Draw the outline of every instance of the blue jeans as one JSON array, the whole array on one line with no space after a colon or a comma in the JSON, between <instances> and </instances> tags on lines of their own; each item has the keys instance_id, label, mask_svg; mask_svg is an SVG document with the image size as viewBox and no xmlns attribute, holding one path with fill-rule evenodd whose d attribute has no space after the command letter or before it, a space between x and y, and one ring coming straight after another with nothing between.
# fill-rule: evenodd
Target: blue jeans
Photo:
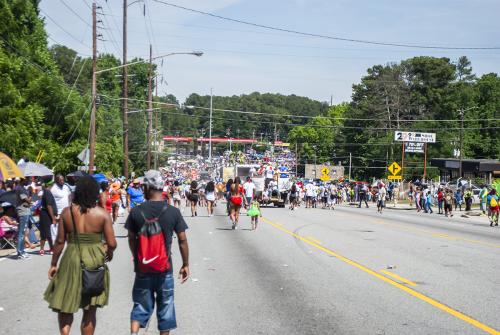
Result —
<instances>
[{"instance_id":1,"label":"blue jeans","mask_svg":"<svg viewBox=\"0 0 500 335\"><path fill-rule=\"evenodd\" d=\"M18 236L17 247L18 255L24 254L25 253L24 248L24 239L25 231L28 225L30 217L30 215L25 215L27 216L19 216Z\"/></svg>"},{"instance_id":2,"label":"blue jeans","mask_svg":"<svg viewBox=\"0 0 500 335\"><path fill-rule=\"evenodd\" d=\"M426 202L425 206L426 212L430 213L434 213L433 212L431 208L431 203Z\"/></svg>"},{"instance_id":3,"label":"blue jeans","mask_svg":"<svg viewBox=\"0 0 500 335\"><path fill-rule=\"evenodd\" d=\"M157 308L158 330L162 332L168 331L177 328L174 301L174 283L173 272L168 273L152 274L146 274L136 273L133 291L133 301L134 305L131 314L131 321L135 321L139 322L141 328L145 328L154 310L156 300Z\"/></svg>"}]
</instances>

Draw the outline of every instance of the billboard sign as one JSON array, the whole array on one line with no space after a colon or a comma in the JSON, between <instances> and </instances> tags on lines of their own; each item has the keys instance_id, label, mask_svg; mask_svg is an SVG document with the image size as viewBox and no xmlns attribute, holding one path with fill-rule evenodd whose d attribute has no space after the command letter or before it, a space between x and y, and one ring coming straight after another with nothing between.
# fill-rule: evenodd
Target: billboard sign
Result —
<instances>
[{"instance_id":1,"label":"billboard sign","mask_svg":"<svg viewBox=\"0 0 500 335\"><path fill-rule=\"evenodd\" d=\"M419 142L405 142L405 152L410 153L424 153L424 147L425 143Z\"/></svg>"},{"instance_id":2,"label":"billboard sign","mask_svg":"<svg viewBox=\"0 0 500 335\"><path fill-rule=\"evenodd\" d=\"M434 133L411 132L402 131L395 131L395 136L394 140L396 141L405 142L409 142L430 143L435 143L436 141L436 134Z\"/></svg>"}]
</instances>

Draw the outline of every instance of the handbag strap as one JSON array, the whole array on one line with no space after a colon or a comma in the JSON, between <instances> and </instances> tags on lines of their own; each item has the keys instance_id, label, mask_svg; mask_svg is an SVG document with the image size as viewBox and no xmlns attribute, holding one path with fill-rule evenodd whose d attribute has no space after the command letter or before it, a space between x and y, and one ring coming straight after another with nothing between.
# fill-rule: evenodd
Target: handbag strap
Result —
<instances>
[{"instance_id":1,"label":"handbag strap","mask_svg":"<svg viewBox=\"0 0 500 335\"><path fill-rule=\"evenodd\" d=\"M70 212L72 221L73 229L73 233L76 239L77 243L78 255L79 253L80 259L80 263L83 269L85 269L85 266L82 259L81 250L80 246L79 235L77 231L75 220L73 212L73 207L71 204L69 208Z\"/></svg>"}]
</instances>

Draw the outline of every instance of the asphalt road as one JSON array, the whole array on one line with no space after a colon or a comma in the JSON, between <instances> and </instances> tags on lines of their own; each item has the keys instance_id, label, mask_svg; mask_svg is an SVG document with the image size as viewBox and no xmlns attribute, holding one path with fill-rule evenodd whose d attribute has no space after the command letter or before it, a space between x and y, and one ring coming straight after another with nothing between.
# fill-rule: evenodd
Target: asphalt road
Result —
<instances>
[{"instance_id":1,"label":"asphalt road","mask_svg":"<svg viewBox=\"0 0 500 335\"><path fill-rule=\"evenodd\" d=\"M203 208L199 210L201 216L194 218L188 217L192 277L188 283L176 286L177 334L496 334L500 334L500 228L490 228L485 218L446 218L436 215L418 214L413 211L386 210L383 214L377 214L375 209L339 207L333 211L301 208L294 210L271 208L262 209L264 216L257 231L250 231L249 217L242 216L240 229L232 231L222 203L212 218L207 217ZM56 315L48 309L41 297L46 285L50 257L33 256L32 260L22 261L3 258L0 262L0 334L55 334L57 330ZM128 322L131 305L130 293L133 281L132 265L123 226L119 224L115 226L119 247L111 264L112 286L110 305L98 312L97 334L128 334ZM174 243L174 267L177 271L181 260ZM155 334L156 322L153 318L147 333ZM79 314L75 319L76 327L80 319Z\"/></svg>"}]
</instances>

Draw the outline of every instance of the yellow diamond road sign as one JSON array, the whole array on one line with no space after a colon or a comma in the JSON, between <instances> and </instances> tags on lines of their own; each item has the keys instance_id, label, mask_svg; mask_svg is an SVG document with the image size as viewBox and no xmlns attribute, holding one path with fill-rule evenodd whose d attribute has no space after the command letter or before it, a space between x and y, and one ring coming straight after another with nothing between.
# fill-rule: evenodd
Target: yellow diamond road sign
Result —
<instances>
[{"instance_id":1,"label":"yellow diamond road sign","mask_svg":"<svg viewBox=\"0 0 500 335\"><path fill-rule=\"evenodd\" d=\"M323 175L329 175L329 171L330 172L328 168L324 167L321 171Z\"/></svg>"},{"instance_id":2,"label":"yellow diamond road sign","mask_svg":"<svg viewBox=\"0 0 500 335\"><path fill-rule=\"evenodd\" d=\"M401 167L400 166L397 162L393 162L388 168L388 171L391 172L392 175L396 175L401 171Z\"/></svg>"}]
</instances>

